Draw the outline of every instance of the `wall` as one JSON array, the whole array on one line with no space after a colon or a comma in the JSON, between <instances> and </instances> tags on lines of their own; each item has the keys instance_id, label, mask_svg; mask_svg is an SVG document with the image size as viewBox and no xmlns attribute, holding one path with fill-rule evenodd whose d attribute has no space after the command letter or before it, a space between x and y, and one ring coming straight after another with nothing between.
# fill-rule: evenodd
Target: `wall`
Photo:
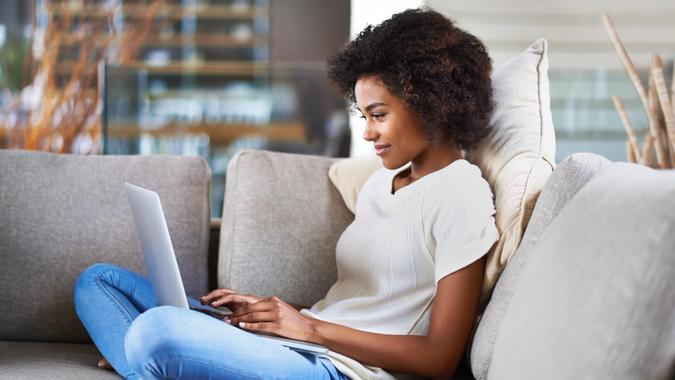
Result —
<instances>
[{"instance_id":1,"label":"wall","mask_svg":"<svg viewBox=\"0 0 675 380\"><path fill-rule=\"evenodd\" d=\"M551 46L551 67L565 69L597 67L620 68L621 64L601 21L601 12L608 12L613 19L616 28L634 62L639 66L648 66L652 52L659 52L665 57L672 57L675 53L675 1L659 0L643 0L639 1L625 0L552 0L544 1L522 0L485 0L478 2L454 0L426 0L427 5L453 19L462 27L482 38L489 48L496 65L526 47L529 42L539 37L547 37Z\"/></svg>"},{"instance_id":2,"label":"wall","mask_svg":"<svg viewBox=\"0 0 675 380\"><path fill-rule=\"evenodd\" d=\"M322 1L302 0L271 0L270 5L270 58L273 62L294 61L304 61L323 62L336 49L340 47L348 40L349 34L350 4L349 0Z\"/></svg>"}]
</instances>

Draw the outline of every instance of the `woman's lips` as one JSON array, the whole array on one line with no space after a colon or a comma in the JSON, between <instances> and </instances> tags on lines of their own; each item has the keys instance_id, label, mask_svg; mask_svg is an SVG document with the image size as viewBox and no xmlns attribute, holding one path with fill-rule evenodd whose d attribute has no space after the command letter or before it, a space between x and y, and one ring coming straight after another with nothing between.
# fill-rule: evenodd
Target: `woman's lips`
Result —
<instances>
[{"instance_id":1,"label":"woman's lips","mask_svg":"<svg viewBox=\"0 0 675 380\"><path fill-rule=\"evenodd\" d=\"M391 149L391 145L385 144L376 144L375 147L376 154L379 156L381 156L385 154Z\"/></svg>"}]
</instances>

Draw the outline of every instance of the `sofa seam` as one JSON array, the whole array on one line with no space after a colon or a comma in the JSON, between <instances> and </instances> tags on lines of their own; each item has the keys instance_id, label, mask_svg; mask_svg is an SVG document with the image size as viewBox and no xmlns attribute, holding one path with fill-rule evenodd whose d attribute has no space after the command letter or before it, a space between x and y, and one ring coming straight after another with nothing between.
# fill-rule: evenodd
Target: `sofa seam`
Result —
<instances>
[{"instance_id":1,"label":"sofa seam","mask_svg":"<svg viewBox=\"0 0 675 380\"><path fill-rule=\"evenodd\" d=\"M236 214L238 191L238 186L240 171L239 169L241 162L245 155L248 155L249 151L243 151L239 153L239 154L235 162L235 175L233 187L234 195L231 213L235 215L232 215L231 232L229 237L230 239L229 246L230 244L229 254L227 260L228 261L227 266L227 287L231 289L232 281L232 264L234 253L236 230L236 221L237 219Z\"/></svg>"},{"instance_id":2,"label":"sofa seam","mask_svg":"<svg viewBox=\"0 0 675 380\"><path fill-rule=\"evenodd\" d=\"M548 163L553 171L555 167L555 157L553 157L553 163L549 162L548 158L543 157L543 151L542 147L544 134L544 118L542 102L542 96L541 79L542 75L541 68L545 57L547 57L548 51L548 41L543 38L544 44L543 42L544 48L542 54L537 65L537 90L539 107L540 127L539 152L539 156ZM549 96L549 115L550 113L550 95ZM550 80L548 90L550 94L550 82ZM552 129L554 130L553 124Z\"/></svg>"},{"instance_id":3,"label":"sofa seam","mask_svg":"<svg viewBox=\"0 0 675 380\"><path fill-rule=\"evenodd\" d=\"M541 70L541 66L543 61L547 54L547 42L543 42L543 50L539 60L537 64L537 84L538 104L540 131L539 147L538 151L540 158L542 155L542 145L544 124L544 120L542 102L541 76L542 76Z\"/></svg>"},{"instance_id":4,"label":"sofa seam","mask_svg":"<svg viewBox=\"0 0 675 380\"><path fill-rule=\"evenodd\" d=\"M522 210L525 204L527 192L534 169L537 165L539 160L544 160L553 170L553 167L547 159L543 157L542 148L544 133L544 124L542 88L542 72L541 67L548 51L548 44L546 40L542 40L543 49L536 66L537 76L537 85L538 105L539 123L540 127L539 134L539 142L538 155L533 163L530 167L525 185L519 205L520 210ZM520 212L518 218L522 228L522 224L524 216L524 212ZM520 234L524 235L524 229ZM520 242L516 248L516 249L520 246ZM521 243L522 241L522 236L521 237Z\"/></svg>"},{"instance_id":5,"label":"sofa seam","mask_svg":"<svg viewBox=\"0 0 675 380\"><path fill-rule=\"evenodd\" d=\"M200 236L200 249L199 251L200 255L204 255L206 259L205 271L206 279L206 291L209 292L209 272L208 268L209 256L210 229L211 207L211 183L212 173L207 163L203 158L199 157L198 160L201 164L203 173L206 175L205 197L206 203L206 218L202 218L202 236Z\"/></svg>"}]
</instances>

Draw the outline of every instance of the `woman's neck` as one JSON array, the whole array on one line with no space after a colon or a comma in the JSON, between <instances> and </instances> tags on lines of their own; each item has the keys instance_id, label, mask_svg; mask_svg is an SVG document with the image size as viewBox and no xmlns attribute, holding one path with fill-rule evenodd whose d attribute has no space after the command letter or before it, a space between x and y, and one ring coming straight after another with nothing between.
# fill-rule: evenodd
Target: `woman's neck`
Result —
<instances>
[{"instance_id":1,"label":"woman's neck","mask_svg":"<svg viewBox=\"0 0 675 380\"><path fill-rule=\"evenodd\" d=\"M411 163L408 176L412 182L426 175L443 168L455 161L463 158L461 150L455 146L450 147L431 147L414 159Z\"/></svg>"}]
</instances>

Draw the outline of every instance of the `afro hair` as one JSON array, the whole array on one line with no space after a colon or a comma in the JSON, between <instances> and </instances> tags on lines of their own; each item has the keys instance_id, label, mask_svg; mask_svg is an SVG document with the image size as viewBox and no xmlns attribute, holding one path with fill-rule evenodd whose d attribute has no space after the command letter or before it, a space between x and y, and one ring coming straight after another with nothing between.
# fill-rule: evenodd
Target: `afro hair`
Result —
<instances>
[{"instance_id":1,"label":"afro hair","mask_svg":"<svg viewBox=\"0 0 675 380\"><path fill-rule=\"evenodd\" d=\"M354 88L358 79L365 76L375 75L381 80L390 92L401 100L421 117L428 139L437 144L456 144L460 149L471 150L489 133L488 121L493 107L491 77L492 63L484 45L478 38L459 28L449 19L437 12L426 8L404 10L375 27L369 26L328 60L328 77L349 100L354 107L356 102Z\"/></svg>"}]
</instances>

